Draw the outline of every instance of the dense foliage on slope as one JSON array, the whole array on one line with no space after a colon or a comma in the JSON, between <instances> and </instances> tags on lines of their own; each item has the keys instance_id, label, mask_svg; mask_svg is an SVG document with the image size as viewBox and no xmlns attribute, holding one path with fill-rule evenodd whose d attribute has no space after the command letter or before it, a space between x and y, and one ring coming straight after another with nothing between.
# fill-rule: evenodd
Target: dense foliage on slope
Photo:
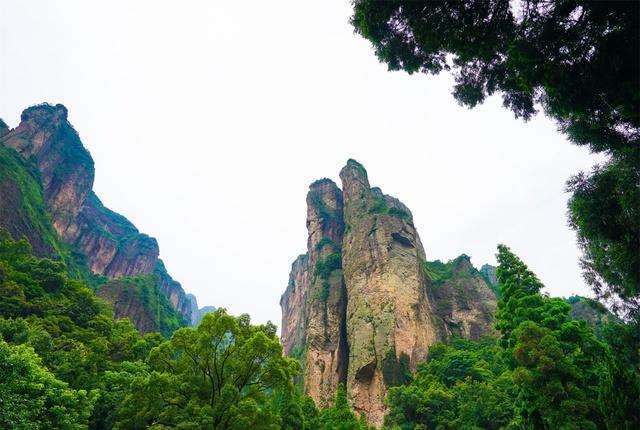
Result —
<instances>
[{"instance_id":1,"label":"dense foliage on slope","mask_svg":"<svg viewBox=\"0 0 640 430\"><path fill-rule=\"evenodd\" d=\"M47 381L64 391L63 382L72 390L84 390L91 400L81 404L86 409L76 415L81 421L74 424L83 425L83 420L91 413L94 404L98 411L103 400L100 392L106 373L119 370L122 362L143 359L154 346L161 342L162 338L157 334L150 334L142 337L128 320L114 320L107 305L96 297L92 291L82 282L71 278L62 262L33 256L27 240L13 241L6 232L0 232L0 339L12 345L22 345L21 349L4 348L0 361L4 363L17 354L26 358L31 364L21 372ZM48 428L46 422L42 422L37 428ZM104 417L94 416L91 420L102 421ZM10 381L13 375L2 375ZM49 409L58 410L51 405Z\"/></svg>"},{"instance_id":2,"label":"dense foliage on slope","mask_svg":"<svg viewBox=\"0 0 640 430\"><path fill-rule=\"evenodd\" d=\"M70 278L62 262L34 256L26 240L13 241L5 231L0 236L0 426L8 428L115 429L169 428L218 429L248 428L326 430L366 430L368 425L351 411L343 386L338 389L334 405L319 411L311 398L298 394L292 380L300 368L295 360L284 357L273 324L252 326L248 316L231 317L222 309L205 316L198 328L181 328L168 341L155 332L142 336L128 320L114 320L109 309L83 282ZM553 299L539 293L543 285L507 247L500 247L497 275L502 292L497 317L500 339L462 340L431 346L429 358L405 384L390 389L387 401L391 409L385 423L391 428L414 429L497 428L633 428L639 423L640 375L638 371L639 334L636 325L600 321L600 338L587 323L570 318L571 304L585 299Z\"/></svg>"},{"instance_id":3,"label":"dense foliage on slope","mask_svg":"<svg viewBox=\"0 0 640 430\"><path fill-rule=\"evenodd\" d=\"M100 300L86 284L69 276L63 262L34 256L27 240L15 241L5 231L0 233L0 428L61 429L213 428L218 429L246 428L327 430L339 428L359 430L367 427L350 412L343 390L334 407L319 412L310 398L295 393L293 379L299 368L296 360L284 357L273 325L251 325L248 316L232 317L221 309L205 316L198 328L179 328L168 341L156 332L141 336L129 319L115 320L108 305ZM144 279L127 279L138 288L145 288Z\"/></svg>"},{"instance_id":4,"label":"dense foliage on slope","mask_svg":"<svg viewBox=\"0 0 640 430\"><path fill-rule=\"evenodd\" d=\"M129 318L142 333L146 333L156 331L167 337L180 328L188 325L187 321L172 307L168 299L160 290L157 280L154 275L126 277L108 281L97 288L98 296L105 299L114 305L116 318Z\"/></svg>"},{"instance_id":5,"label":"dense foliage on slope","mask_svg":"<svg viewBox=\"0 0 640 430\"><path fill-rule=\"evenodd\" d=\"M392 388L387 399L391 409L385 424L405 429L514 428L552 429L557 428L577 429L634 428L640 423L640 374L638 366L638 348L640 341L636 325L613 322L601 325L602 337L598 338L587 322L570 318L571 306L567 301L541 294L542 283L507 247L500 246L498 256L499 266L497 272L501 293L496 319L501 335L499 339L488 338L478 341L456 340L447 345L440 344L431 348L428 361L420 366L413 380L407 386Z\"/></svg>"}]
</instances>

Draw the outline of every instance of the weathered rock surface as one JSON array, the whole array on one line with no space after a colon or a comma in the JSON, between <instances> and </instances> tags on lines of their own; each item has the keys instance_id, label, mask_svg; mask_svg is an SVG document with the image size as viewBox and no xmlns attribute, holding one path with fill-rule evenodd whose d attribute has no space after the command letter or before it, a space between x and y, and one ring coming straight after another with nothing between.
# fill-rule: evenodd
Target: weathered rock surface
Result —
<instances>
[{"instance_id":1,"label":"weathered rock surface","mask_svg":"<svg viewBox=\"0 0 640 430\"><path fill-rule=\"evenodd\" d=\"M280 304L282 310L281 341L283 348L285 354L299 359L305 344L306 328L306 298L309 286L308 254L302 254L297 257L292 264L288 283L285 291L281 297Z\"/></svg>"},{"instance_id":2,"label":"weathered rock surface","mask_svg":"<svg viewBox=\"0 0 640 430\"><path fill-rule=\"evenodd\" d=\"M0 226L11 234L15 239L25 237L31 244L35 254L42 257L54 254L57 244L56 239L57 235L48 216L38 176L35 172L30 171L23 159L13 150L0 145Z\"/></svg>"},{"instance_id":3,"label":"weathered rock surface","mask_svg":"<svg viewBox=\"0 0 640 430\"><path fill-rule=\"evenodd\" d=\"M115 318L128 318L137 328L142 334L158 331L159 327L156 316L154 314L154 310L144 303L140 293L132 283L121 280L112 280L101 286L98 291L98 296L104 299L113 305Z\"/></svg>"},{"instance_id":4,"label":"weathered rock surface","mask_svg":"<svg viewBox=\"0 0 640 430\"><path fill-rule=\"evenodd\" d=\"M307 195L307 226L308 234L307 253L298 257L293 263L288 286L280 301L283 310L282 341L286 353L299 359L304 367L304 389L322 408L329 405L339 384L345 382L347 361L346 335L344 330L346 306L346 293L341 268L341 249L344 227L342 193L332 180L322 179L312 184Z\"/></svg>"},{"instance_id":5,"label":"weathered rock surface","mask_svg":"<svg viewBox=\"0 0 640 430\"><path fill-rule=\"evenodd\" d=\"M343 186L346 229L343 245L343 268L348 298L346 321L349 350L349 364L347 380L347 389L353 408L359 413L364 413L373 424L381 425L386 409L383 403L387 387L401 383L403 371L415 368L417 363L426 359L429 345L442 338L426 288L426 280L422 266L425 254L408 209L396 199L384 195L379 189L370 187L366 171L356 161L350 160L340 173Z\"/></svg>"},{"instance_id":6,"label":"weathered rock surface","mask_svg":"<svg viewBox=\"0 0 640 430\"><path fill-rule=\"evenodd\" d=\"M494 292L481 273L473 267L469 257L464 254L445 264L438 262L426 262L427 272L431 271L429 290L435 304L435 311L444 323L444 328L447 337L463 337L476 340L483 335L494 333L494 317L497 299ZM437 267L444 268L443 272L438 273Z\"/></svg>"},{"instance_id":7,"label":"weathered rock surface","mask_svg":"<svg viewBox=\"0 0 640 430\"><path fill-rule=\"evenodd\" d=\"M342 191L328 178L312 183L307 199L307 224L308 234L307 253L298 257L293 264L287 288L281 300L283 315L281 335L285 353L300 360L304 368L304 390L321 406L326 406L335 393L338 383L346 383L349 400L356 412L365 414L372 424L381 425L385 413L384 398L389 387L403 383L408 372L427 357L430 344L454 335L474 338L491 331L492 315L497 299L482 275L472 267L467 257L442 265L448 268L446 282L432 278L423 248L409 209L397 199L383 194L379 188L371 188L364 167L352 160L341 170Z\"/></svg>"},{"instance_id":8,"label":"weathered rock surface","mask_svg":"<svg viewBox=\"0 0 640 430\"><path fill-rule=\"evenodd\" d=\"M6 146L12 148L25 158L33 161L38 169L46 203L55 228L63 239L67 240L66 231L76 219L83 203L91 190L94 178L94 166L92 158L82 144L77 133L67 120L67 109L59 104L54 106L48 105L33 106L23 111L19 126L5 134L0 141Z\"/></svg>"},{"instance_id":9,"label":"weathered rock surface","mask_svg":"<svg viewBox=\"0 0 640 430\"><path fill-rule=\"evenodd\" d=\"M15 129L9 130L0 123L0 147L14 149L24 160L25 164L33 163L41 190L48 219L61 239L72 247L73 251L80 254L92 273L114 279L129 276L155 275L160 291L165 294L171 304L187 321L191 320L191 304L180 284L171 278L158 258L159 250L156 240L142 233L126 218L106 208L92 190L94 178L94 163L89 153L83 146L77 133L67 119L67 110L64 106L43 104L26 109L21 116L21 122ZM41 240L43 227L34 224L32 214L21 214L25 208L32 209L32 205L25 204L24 190L20 188L21 181L1 180L0 185L0 202L1 226L17 237L26 236L38 254L50 254L54 251L50 243ZM117 314L124 315L121 310L116 309ZM127 315L134 319L139 318L134 315Z\"/></svg>"},{"instance_id":10,"label":"weathered rock surface","mask_svg":"<svg viewBox=\"0 0 640 430\"><path fill-rule=\"evenodd\" d=\"M313 182L307 195L308 264L310 279L307 301L306 354L306 365L304 375L304 390L322 407L327 407L332 400L339 384L345 381L347 365L347 352L345 331L346 293L341 267L342 263L341 249L344 229L342 192L333 181L326 179Z\"/></svg>"}]
</instances>

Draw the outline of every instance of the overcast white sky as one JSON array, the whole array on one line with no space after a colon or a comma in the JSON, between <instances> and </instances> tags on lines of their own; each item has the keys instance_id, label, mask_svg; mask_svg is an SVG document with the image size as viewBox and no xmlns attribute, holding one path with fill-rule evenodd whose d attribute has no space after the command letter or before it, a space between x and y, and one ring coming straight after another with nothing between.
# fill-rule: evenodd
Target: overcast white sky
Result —
<instances>
[{"instance_id":1,"label":"overcast white sky","mask_svg":"<svg viewBox=\"0 0 640 430\"><path fill-rule=\"evenodd\" d=\"M95 190L106 205L131 219L140 230L157 238L168 270L203 305L224 306L234 313L249 313L255 321L280 321L279 297L286 286L290 264L306 248L305 197L309 182L324 176L338 180L338 172L350 156L365 164L371 182L406 203L411 209L429 259L447 260L467 252L476 266L495 262L496 243L506 243L539 275L552 295L588 294L580 275L574 233L566 226L564 184L569 175L590 166L595 160L586 150L570 145L542 115L527 123L515 119L496 96L474 111L458 106L451 95L451 78L388 72L375 57L368 43L352 33L349 1L103 1L43 1L3 0L0 4L0 116L13 128L23 108L43 101L66 104L71 121L96 162Z\"/></svg>"}]
</instances>

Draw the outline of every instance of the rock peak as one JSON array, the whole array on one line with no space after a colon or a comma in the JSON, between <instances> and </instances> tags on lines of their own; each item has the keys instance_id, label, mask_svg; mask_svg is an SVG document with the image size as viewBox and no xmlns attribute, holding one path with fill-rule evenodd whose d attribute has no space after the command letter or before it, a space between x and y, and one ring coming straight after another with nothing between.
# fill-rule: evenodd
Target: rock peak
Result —
<instances>
[{"instance_id":1,"label":"rock peak","mask_svg":"<svg viewBox=\"0 0 640 430\"><path fill-rule=\"evenodd\" d=\"M309 185L309 189L311 190L316 189L327 187L332 187L332 186L337 188L337 186L334 181L328 178L322 178L316 180Z\"/></svg>"},{"instance_id":2,"label":"rock peak","mask_svg":"<svg viewBox=\"0 0 640 430\"><path fill-rule=\"evenodd\" d=\"M429 346L453 336L476 338L491 330L495 296L465 254L447 263L426 261L424 250L408 207L392 196L385 195L379 187L370 187L367 173L363 165L350 158L340 172L342 190L330 179L322 179L311 184L307 198L307 253L294 262L285 293L282 298L282 342L286 354L299 360L302 366L304 391L321 407L329 406L340 383L345 385L349 402L357 414L364 414L371 424L381 426L387 409L384 400L388 388L405 383L405 374L426 359Z\"/></svg>"},{"instance_id":3,"label":"rock peak","mask_svg":"<svg viewBox=\"0 0 640 430\"><path fill-rule=\"evenodd\" d=\"M60 122L67 121L68 117L68 110L63 104L57 104L53 105L48 103L37 104L24 110L21 115L21 121L37 120L38 122L43 121L52 120L58 123Z\"/></svg>"},{"instance_id":4,"label":"rock peak","mask_svg":"<svg viewBox=\"0 0 640 430\"><path fill-rule=\"evenodd\" d=\"M361 184L367 188L369 188L369 184L367 171L362 164L353 159L349 159L345 165L340 172L340 177L344 185L345 183L352 182L357 182Z\"/></svg>"}]
</instances>

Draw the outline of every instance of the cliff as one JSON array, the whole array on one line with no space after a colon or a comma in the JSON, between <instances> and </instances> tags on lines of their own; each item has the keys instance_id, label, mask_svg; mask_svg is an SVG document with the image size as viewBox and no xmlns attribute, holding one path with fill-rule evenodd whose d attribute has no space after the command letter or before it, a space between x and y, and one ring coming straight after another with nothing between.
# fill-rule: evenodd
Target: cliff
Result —
<instances>
[{"instance_id":1,"label":"cliff","mask_svg":"<svg viewBox=\"0 0 640 430\"><path fill-rule=\"evenodd\" d=\"M172 279L159 258L159 248L155 239L140 232L129 220L105 207L93 191L94 171L93 159L83 145L78 134L68 121L66 107L59 105L44 104L31 107L22 112L20 124L10 131L4 123L0 124L0 226L17 238L24 236L29 240L37 254L64 257L65 253L74 257L66 260L100 279L117 279L125 277L150 276L158 290L165 296L172 308L185 321L191 321L191 304L180 284ZM134 306L122 306L123 300L115 300L115 289L123 284L108 285L105 297L112 300L117 316L127 316L139 322L141 331L146 331L149 326L143 317L131 313Z\"/></svg>"},{"instance_id":2,"label":"cliff","mask_svg":"<svg viewBox=\"0 0 640 430\"><path fill-rule=\"evenodd\" d=\"M307 252L296 259L292 266L289 282L280 302L283 314L281 335L285 353L299 359L304 369L303 388L321 406L326 406L335 393L337 385L345 382L351 406L375 425L381 425L386 410L384 399L388 388L405 382L408 373L427 357L430 345L451 336L475 338L492 331L493 312L496 305L496 296L482 274L471 265L469 258L464 255L448 263L428 262L410 210L396 198L383 194L379 188L371 187L365 167L350 159L340 173L342 189L326 178L312 183L307 196Z\"/></svg>"}]
</instances>

